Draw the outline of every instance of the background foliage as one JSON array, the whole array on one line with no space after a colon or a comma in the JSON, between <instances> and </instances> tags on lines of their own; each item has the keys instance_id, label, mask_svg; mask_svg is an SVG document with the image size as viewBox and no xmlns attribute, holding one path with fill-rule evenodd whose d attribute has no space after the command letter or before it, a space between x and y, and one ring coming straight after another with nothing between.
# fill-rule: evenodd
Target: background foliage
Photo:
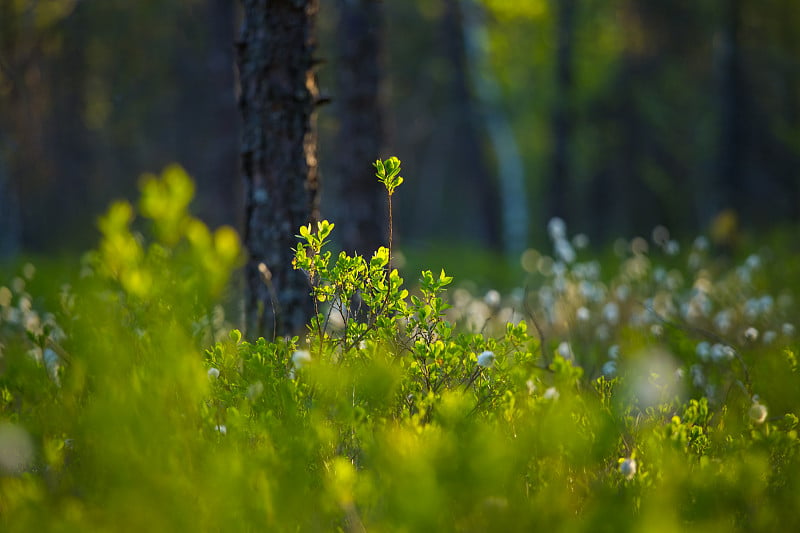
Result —
<instances>
[{"instance_id":1,"label":"background foliage","mask_svg":"<svg viewBox=\"0 0 800 533\"><path fill-rule=\"evenodd\" d=\"M733 208L740 227L757 228L798 218L798 94L798 7L790 1L709 0L665 3L651 0L557 2L544 0L383 1L383 97L387 151L403 155L408 170L419 178L397 198L401 248L434 250L436 241L500 246L499 221L508 201L500 195L499 153L490 140L489 123L499 117L511 126L524 170L528 246L542 247L547 241L540 228L555 214L599 244L621 236L641 235L662 223L683 239L702 231L723 209ZM182 161L199 182L198 212L209 224L238 224L237 119L233 46L237 12L229 0L173 0L161 2L3 0L0 4L0 188L3 192L3 241L7 249L47 251L91 245L91 217L116 196L133 194L137 172L158 170L171 161ZM321 108L321 164L326 187L322 214L338 220L342 177L333 140L338 127L336 2L323 2L318 19L321 88L333 105ZM497 97L488 103L469 76L476 69L497 87ZM563 146L563 170L555 171L558 148ZM565 18L562 6L572 4L572 15ZM475 64L476 57L485 57L488 65ZM457 189L460 201L447 201ZM556 126L557 112L567 126ZM467 53L476 43L481 54Z\"/></svg>"}]
</instances>

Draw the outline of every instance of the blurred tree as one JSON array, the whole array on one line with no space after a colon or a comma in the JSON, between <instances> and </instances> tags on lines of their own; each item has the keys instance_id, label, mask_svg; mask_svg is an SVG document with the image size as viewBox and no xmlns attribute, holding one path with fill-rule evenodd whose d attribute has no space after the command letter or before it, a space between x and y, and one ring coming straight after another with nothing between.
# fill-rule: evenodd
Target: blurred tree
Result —
<instances>
[{"instance_id":1,"label":"blurred tree","mask_svg":"<svg viewBox=\"0 0 800 533\"><path fill-rule=\"evenodd\" d=\"M42 245L43 233L51 232L61 237L67 232L58 230L66 225L55 216L50 208L55 204L60 194L50 189L49 175L53 166L53 155L49 141L47 123L54 91L51 74L47 59L59 53L62 47L64 29L62 23L75 8L75 1L36 3L7 0L0 0L0 129L3 133L3 143L0 147L0 156L5 158L4 165L8 173L8 198L16 198L22 208L18 210L16 229L22 244Z\"/></svg>"},{"instance_id":2,"label":"blurred tree","mask_svg":"<svg viewBox=\"0 0 800 533\"><path fill-rule=\"evenodd\" d=\"M555 98L552 114L553 141L552 160L552 173L549 179L547 206L548 219L554 217L565 217L567 213L569 186L571 179L569 165L570 155L569 148L572 131L573 62L575 14L575 0L557 0L555 10L556 44L555 73Z\"/></svg>"},{"instance_id":3,"label":"blurred tree","mask_svg":"<svg viewBox=\"0 0 800 533\"><path fill-rule=\"evenodd\" d=\"M709 204L714 210L713 214L726 208L731 208L740 211L743 206L740 202L746 200L739 193L744 187L743 181L745 170L742 166L744 142L744 121L748 113L745 103L744 84L740 53L740 0L723 0L717 59L719 102L719 142L716 180L715 184L716 196Z\"/></svg>"},{"instance_id":4,"label":"blurred tree","mask_svg":"<svg viewBox=\"0 0 800 533\"><path fill-rule=\"evenodd\" d=\"M335 74L336 92L334 99L338 128L334 141L335 149L331 152L333 173L332 180L337 186L337 229L343 250L368 256L380 246L386 245L387 220L385 192L376 180L372 162L380 157L384 136L384 120L381 97L383 30L383 4L378 0L337 0L338 14L335 42L337 49Z\"/></svg>"},{"instance_id":5,"label":"blurred tree","mask_svg":"<svg viewBox=\"0 0 800 533\"><path fill-rule=\"evenodd\" d=\"M46 125L47 173L50 179L47 204L44 214L39 214L47 224L45 231L60 241L67 241L74 235L80 234L85 220L79 217L68 217L53 206L55 198L63 206L73 209L85 202L89 195L89 181L86 176L90 172L92 155L89 136L84 120L86 105L87 60L85 52L90 33L88 25L89 3L78 1L72 11L60 21L59 30L60 49L57 55L51 59L49 67L53 82L58 84L58 88L53 87L49 99L50 110L44 120Z\"/></svg>"},{"instance_id":6,"label":"blurred tree","mask_svg":"<svg viewBox=\"0 0 800 533\"><path fill-rule=\"evenodd\" d=\"M653 224L666 224L677 237L701 230L720 209L733 205L744 229L800 216L800 3L783 0L390 0L325 2L331 16L319 16L334 65L337 43L360 43L355 81L368 83L367 48L352 29L378 29L384 41L384 145L402 157L409 180L398 198L395 215L403 247L443 241L473 246L502 240L546 247L543 225L553 205L569 220L571 231L586 231L596 242L649 232ZM198 213L211 224L234 223L236 191L227 177L237 173L237 121L233 74L233 3L228 0L48 0L0 0L0 124L7 188L18 201L20 246L29 251L83 248L94 239L93 218L112 197L134 195L137 176L178 159L198 181ZM344 80L347 69L327 69L338 93L320 142L329 175L345 178L340 201L328 194L330 210L348 209L335 219L343 226L358 205L382 209L384 200L351 200L359 171L366 184L372 177L369 163L380 149L349 146L347 130L369 114L344 110L344 105L362 106L342 95L360 88ZM337 30L348 18L335 16L337 6L386 12L384 19ZM383 235L381 227L361 224L362 229L335 234ZM512 226L534 231L532 239L507 237ZM519 208L537 221L528 229ZM351 157L361 169L338 167ZM384 220L374 212L361 220Z\"/></svg>"},{"instance_id":7,"label":"blurred tree","mask_svg":"<svg viewBox=\"0 0 800 533\"><path fill-rule=\"evenodd\" d=\"M180 159L197 180L200 192L200 214L212 224L233 223L233 194L228 177L237 174L236 111L233 82L233 3L228 0L144 0L134 3L123 0L105 0L101 2L0 0L0 125L7 135L3 150L12 189L21 202L22 248L31 251L82 249L94 240L94 216L114 196L134 194L136 179L142 170L154 170Z\"/></svg>"},{"instance_id":8,"label":"blurred tree","mask_svg":"<svg viewBox=\"0 0 800 533\"><path fill-rule=\"evenodd\" d=\"M243 130L241 150L241 164L245 187L245 222L244 239L247 249L245 313L246 332L251 338L259 336L271 337L301 333L313 311L307 279L303 273L292 269L292 249L295 245L298 227L318 219L318 179L314 115L318 94L314 63L314 22L318 7L317 0L244 0L240 40L238 44L238 64L240 79L240 106Z\"/></svg>"},{"instance_id":9,"label":"blurred tree","mask_svg":"<svg viewBox=\"0 0 800 533\"><path fill-rule=\"evenodd\" d=\"M0 211L0 261L10 258L19 252L20 236L19 205L16 196L10 186L5 159L2 155L3 147L3 137L0 135L0 205L2 208Z\"/></svg>"},{"instance_id":10,"label":"blurred tree","mask_svg":"<svg viewBox=\"0 0 800 533\"><path fill-rule=\"evenodd\" d=\"M448 119L453 132L458 134L458 156L447 161L447 172L459 177L459 199L472 205L473 217L479 221L477 228L479 240L483 245L499 251L502 246L498 204L499 199L496 187L488 168L485 155L485 135L478 111L478 106L470 80L464 19L465 17L460 0L444 0L444 8L440 19L443 54L449 66L450 74L448 89L450 101Z\"/></svg>"},{"instance_id":11,"label":"blurred tree","mask_svg":"<svg viewBox=\"0 0 800 533\"><path fill-rule=\"evenodd\" d=\"M498 193L486 197L495 201L501 214L498 221L489 221L489 225L500 223L503 249L514 262L527 245L529 216L523 165L516 137L511 127L502 102L502 94L493 69L488 57L489 40L485 22L486 16L485 9L475 0L459 0L463 5L462 25L466 61L476 102L486 132L491 142L497 171ZM492 203L487 201L486 208L492 210Z\"/></svg>"}]
</instances>

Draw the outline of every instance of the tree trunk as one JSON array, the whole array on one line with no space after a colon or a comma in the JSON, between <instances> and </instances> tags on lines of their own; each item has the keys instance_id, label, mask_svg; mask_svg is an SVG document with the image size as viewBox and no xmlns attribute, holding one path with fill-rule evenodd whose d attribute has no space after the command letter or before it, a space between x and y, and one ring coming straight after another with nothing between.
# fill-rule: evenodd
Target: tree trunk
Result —
<instances>
[{"instance_id":1,"label":"tree trunk","mask_svg":"<svg viewBox=\"0 0 800 533\"><path fill-rule=\"evenodd\" d=\"M462 0L463 4L462 29L467 67L481 117L492 147L496 161L499 193L493 193L485 198L492 198L499 207L503 249L512 260L516 260L518 256L528 245L528 230L529 220L523 161L507 113L503 110L501 89L492 70L488 53L489 41L483 8L476 0Z\"/></svg>"},{"instance_id":2,"label":"tree trunk","mask_svg":"<svg viewBox=\"0 0 800 533\"><path fill-rule=\"evenodd\" d=\"M547 206L548 218L557 217L567 218L568 195L570 180L569 157L569 146L572 130L571 96L573 87L573 41L575 10L574 0L558 0L557 5L556 71L555 76L556 86L554 108L552 120L553 143L552 172L548 189L548 201Z\"/></svg>"},{"instance_id":3,"label":"tree trunk","mask_svg":"<svg viewBox=\"0 0 800 533\"><path fill-rule=\"evenodd\" d=\"M20 251L20 222L18 202L9 182L8 176L4 159L5 146L2 135L0 138L0 206L3 206L0 210L0 262L13 257Z\"/></svg>"},{"instance_id":4,"label":"tree trunk","mask_svg":"<svg viewBox=\"0 0 800 533\"><path fill-rule=\"evenodd\" d=\"M53 80L58 80L59 88L50 94L51 109L47 118L48 123L50 161L48 171L47 195L45 212L36 214L45 224L43 243L48 247L56 243L66 244L76 247L90 246L91 242L80 226L88 221L72 215L85 207L90 194L88 177L91 172L92 157L89 136L85 123L87 66L86 55L87 36L89 32L87 5L79 2L73 11L61 22L62 42L61 54L55 58L50 68Z\"/></svg>"},{"instance_id":5,"label":"tree trunk","mask_svg":"<svg viewBox=\"0 0 800 533\"><path fill-rule=\"evenodd\" d=\"M386 244L387 220L385 192L376 180L372 164L380 155L384 133L380 97L383 8L379 0L338 0L339 14L336 36L339 55L336 71L337 92L334 99L339 127L336 138L335 160L340 214L336 222L343 250L368 256L379 247Z\"/></svg>"},{"instance_id":6,"label":"tree trunk","mask_svg":"<svg viewBox=\"0 0 800 533\"><path fill-rule=\"evenodd\" d=\"M483 244L490 249L500 249L502 245L498 212L499 198L488 167L484 151L483 132L481 127L477 101L474 97L470 82L465 24L466 16L462 9L461 0L445 0L442 15L442 30L445 58L448 62L451 70L451 77L448 87L451 109L451 126L458 144L453 151L459 155L446 163L447 171L453 173L455 187L461 185L472 193L472 199L465 195L467 191L462 189L461 196L472 201L467 217L478 221L477 230Z\"/></svg>"},{"instance_id":7,"label":"tree trunk","mask_svg":"<svg viewBox=\"0 0 800 533\"><path fill-rule=\"evenodd\" d=\"M245 326L248 337L273 337L301 333L313 311L307 280L303 273L292 269L292 249L297 243L295 236L300 225L317 221L319 183L314 112L318 96L316 77L314 71L314 21L318 8L318 0L243 0L243 18L238 49L238 65L240 80L240 109L242 117L241 165L245 188L245 223L244 238L248 253L246 268Z\"/></svg>"},{"instance_id":8,"label":"tree trunk","mask_svg":"<svg viewBox=\"0 0 800 533\"><path fill-rule=\"evenodd\" d=\"M744 106L738 35L740 23L739 8L739 0L726 0L724 7L718 60L720 109L719 122L719 143L716 181L712 191L712 207L717 211L726 208L740 209L743 205L738 199L745 196L743 177L745 171L742 167L745 160L742 124L748 110Z\"/></svg>"}]
</instances>

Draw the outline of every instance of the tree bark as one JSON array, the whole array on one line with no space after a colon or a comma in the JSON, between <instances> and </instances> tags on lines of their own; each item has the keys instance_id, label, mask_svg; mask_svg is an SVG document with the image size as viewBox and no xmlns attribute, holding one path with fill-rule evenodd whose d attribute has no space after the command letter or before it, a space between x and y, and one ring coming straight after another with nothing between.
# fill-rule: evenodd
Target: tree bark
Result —
<instances>
[{"instance_id":1,"label":"tree bark","mask_svg":"<svg viewBox=\"0 0 800 533\"><path fill-rule=\"evenodd\" d=\"M719 55L719 94L720 100L718 166L718 172L713 190L713 206L718 211L725 208L732 208L740 210L744 205L738 200L744 196L743 186L745 150L742 126L742 118L748 111L744 106L743 85L738 35L740 24L740 13L739 0L726 0L724 6Z\"/></svg>"},{"instance_id":2,"label":"tree bark","mask_svg":"<svg viewBox=\"0 0 800 533\"><path fill-rule=\"evenodd\" d=\"M318 100L317 80L314 70L314 22L318 7L318 0L243 0L243 18L238 46L238 63L241 93L239 102L242 119L241 165L245 188L245 221L244 238L248 253L245 275L246 279L245 320L247 337L273 337L301 333L313 310L305 274L292 268L292 259L298 227L318 219L319 182L314 111Z\"/></svg>"},{"instance_id":3,"label":"tree bark","mask_svg":"<svg viewBox=\"0 0 800 533\"><path fill-rule=\"evenodd\" d=\"M386 244L387 218L385 192L375 178L372 162L380 156L384 134L384 121L380 98L383 7L379 0L338 0L339 16L337 27L338 58L336 72L337 92L334 99L339 126L336 138L335 169L338 180L340 216L336 222L343 250L368 256L379 247Z\"/></svg>"}]
</instances>

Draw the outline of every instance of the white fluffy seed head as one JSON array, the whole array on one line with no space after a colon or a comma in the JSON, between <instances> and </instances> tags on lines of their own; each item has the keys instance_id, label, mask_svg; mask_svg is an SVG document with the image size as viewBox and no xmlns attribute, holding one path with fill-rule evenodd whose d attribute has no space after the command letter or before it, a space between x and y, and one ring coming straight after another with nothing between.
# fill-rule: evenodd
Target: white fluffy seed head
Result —
<instances>
[{"instance_id":1,"label":"white fluffy seed head","mask_svg":"<svg viewBox=\"0 0 800 533\"><path fill-rule=\"evenodd\" d=\"M558 391L555 387L549 387L549 388L545 390L544 394L542 395L543 399L556 401L560 397L560 393Z\"/></svg>"},{"instance_id":2,"label":"white fluffy seed head","mask_svg":"<svg viewBox=\"0 0 800 533\"><path fill-rule=\"evenodd\" d=\"M754 327L748 327L744 332L744 336L745 340L749 342L753 342L757 340L759 335L759 331Z\"/></svg>"},{"instance_id":3,"label":"white fluffy seed head","mask_svg":"<svg viewBox=\"0 0 800 533\"><path fill-rule=\"evenodd\" d=\"M749 418L756 424L760 424L764 423L767 417L768 412L766 407L756 400L752 404L748 412Z\"/></svg>"},{"instance_id":4,"label":"white fluffy seed head","mask_svg":"<svg viewBox=\"0 0 800 533\"><path fill-rule=\"evenodd\" d=\"M626 458L621 460L619 464L619 471L627 480L631 480L636 474L637 470L637 463L635 459L631 458Z\"/></svg>"},{"instance_id":5,"label":"white fluffy seed head","mask_svg":"<svg viewBox=\"0 0 800 533\"><path fill-rule=\"evenodd\" d=\"M298 350L293 352L292 359L293 364L295 368L301 368L307 364L311 362L311 355L309 351L305 350Z\"/></svg>"},{"instance_id":6,"label":"white fluffy seed head","mask_svg":"<svg viewBox=\"0 0 800 533\"><path fill-rule=\"evenodd\" d=\"M487 368L491 368L494 364L496 358L495 354L491 351L486 350L477 356L477 364L482 367Z\"/></svg>"},{"instance_id":7,"label":"white fluffy seed head","mask_svg":"<svg viewBox=\"0 0 800 533\"><path fill-rule=\"evenodd\" d=\"M603 375L609 377L613 377L617 372L617 364L615 360L606 361L602 367L602 371Z\"/></svg>"},{"instance_id":8,"label":"white fluffy seed head","mask_svg":"<svg viewBox=\"0 0 800 533\"><path fill-rule=\"evenodd\" d=\"M559 344L557 351L558 354L565 359L573 359L573 356L571 348L568 342L564 341Z\"/></svg>"},{"instance_id":9,"label":"white fluffy seed head","mask_svg":"<svg viewBox=\"0 0 800 533\"><path fill-rule=\"evenodd\" d=\"M500 305L501 301L501 297L500 293L496 290L488 290L484 297L484 302L491 307L496 307Z\"/></svg>"},{"instance_id":10,"label":"white fluffy seed head","mask_svg":"<svg viewBox=\"0 0 800 533\"><path fill-rule=\"evenodd\" d=\"M548 232L553 240L564 239L566 236L566 225L563 219L557 217L553 217L548 223Z\"/></svg>"},{"instance_id":11,"label":"white fluffy seed head","mask_svg":"<svg viewBox=\"0 0 800 533\"><path fill-rule=\"evenodd\" d=\"M619 345L615 344L610 346L608 350L608 354L609 358L615 360L619 358L620 353L620 349Z\"/></svg>"},{"instance_id":12,"label":"white fluffy seed head","mask_svg":"<svg viewBox=\"0 0 800 533\"><path fill-rule=\"evenodd\" d=\"M220 371L216 368L213 367L208 370L207 374L210 379L218 379L220 374Z\"/></svg>"}]
</instances>

